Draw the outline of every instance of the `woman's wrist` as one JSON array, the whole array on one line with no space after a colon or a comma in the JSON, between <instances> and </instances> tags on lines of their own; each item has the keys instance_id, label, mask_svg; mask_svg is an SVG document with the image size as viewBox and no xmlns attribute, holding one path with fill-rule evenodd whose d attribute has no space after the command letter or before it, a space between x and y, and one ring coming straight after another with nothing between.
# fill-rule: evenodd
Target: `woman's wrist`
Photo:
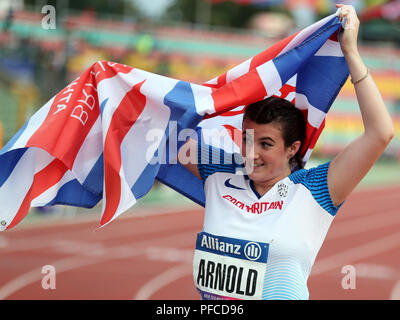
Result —
<instances>
[{"instance_id":1,"label":"woman's wrist","mask_svg":"<svg viewBox=\"0 0 400 320\"><path fill-rule=\"evenodd\" d=\"M364 64L362 58L357 49L353 50L347 51L343 51L344 57L351 72L354 67L362 67Z\"/></svg>"},{"instance_id":2,"label":"woman's wrist","mask_svg":"<svg viewBox=\"0 0 400 320\"><path fill-rule=\"evenodd\" d=\"M368 70L366 65L364 63L361 56L357 50L353 51L344 53L345 58L347 64L349 68L351 79L354 81L356 81L364 76Z\"/></svg>"}]
</instances>

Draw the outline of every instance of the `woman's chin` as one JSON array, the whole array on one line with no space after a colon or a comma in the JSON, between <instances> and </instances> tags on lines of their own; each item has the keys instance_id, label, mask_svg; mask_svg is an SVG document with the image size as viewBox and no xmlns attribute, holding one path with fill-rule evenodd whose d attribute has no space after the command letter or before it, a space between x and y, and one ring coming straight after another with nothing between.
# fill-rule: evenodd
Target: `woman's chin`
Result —
<instances>
[{"instance_id":1,"label":"woman's chin","mask_svg":"<svg viewBox=\"0 0 400 320\"><path fill-rule=\"evenodd\" d=\"M266 173L265 168L261 167L251 167L248 172L251 172L247 174L251 180L256 181L262 179L260 180L265 180Z\"/></svg>"}]
</instances>

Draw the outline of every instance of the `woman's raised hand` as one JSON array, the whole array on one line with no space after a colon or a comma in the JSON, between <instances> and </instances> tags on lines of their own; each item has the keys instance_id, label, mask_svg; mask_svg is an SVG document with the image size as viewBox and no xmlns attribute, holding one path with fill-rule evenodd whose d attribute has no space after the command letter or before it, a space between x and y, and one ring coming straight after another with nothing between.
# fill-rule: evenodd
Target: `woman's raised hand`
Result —
<instances>
[{"instance_id":1,"label":"woman's raised hand","mask_svg":"<svg viewBox=\"0 0 400 320\"><path fill-rule=\"evenodd\" d=\"M344 21L343 26L343 31L340 35L339 39L341 46L342 50L345 55L351 53L358 53L357 44L358 33L360 22L356 12L353 6L350 5L336 4L336 8L340 8L339 17L340 21Z\"/></svg>"}]
</instances>

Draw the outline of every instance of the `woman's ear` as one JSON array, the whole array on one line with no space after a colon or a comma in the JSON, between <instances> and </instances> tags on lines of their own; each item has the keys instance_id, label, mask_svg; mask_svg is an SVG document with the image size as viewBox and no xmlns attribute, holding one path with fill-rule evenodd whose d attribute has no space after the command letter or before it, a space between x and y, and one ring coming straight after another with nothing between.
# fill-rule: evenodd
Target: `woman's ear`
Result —
<instances>
[{"instance_id":1,"label":"woman's ear","mask_svg":"<svg viewBox=\"0 0 400 320\"><path fill-rule=\"evenodd\" d=\"M299 150L301 146L301 141L297 140L298 141L293 142L291 146L289 146L287 150L288 150L288 158L290 159L296 155L296 154Z\"/></svg>"}]
</instances>

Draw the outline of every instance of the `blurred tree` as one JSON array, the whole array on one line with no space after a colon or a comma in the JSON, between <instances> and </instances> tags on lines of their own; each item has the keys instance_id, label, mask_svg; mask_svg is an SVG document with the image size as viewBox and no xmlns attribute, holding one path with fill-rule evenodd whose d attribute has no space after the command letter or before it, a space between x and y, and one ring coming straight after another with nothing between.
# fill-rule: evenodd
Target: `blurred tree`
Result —
<instances>
[{"instance_id":1,"label":"blurred tree","mask_svg":"<svg viewBox=\"0 0 400 320\"><path fill-rule=\"evenodd\" d=\"M229 1L213 4L206 0L175 0L168 8L164 16L168 20L175 20L192 23L208 23L211 25L234 27L242 28L247 26L249 20L254 14L265 11L282 11L282 8L259 7L251 5L242 5ZM199 13L198 10L210 10L210 14L204 13ZM199 17L208 17L208 21L200 21Z\"/></svg>"}]
</instances>

